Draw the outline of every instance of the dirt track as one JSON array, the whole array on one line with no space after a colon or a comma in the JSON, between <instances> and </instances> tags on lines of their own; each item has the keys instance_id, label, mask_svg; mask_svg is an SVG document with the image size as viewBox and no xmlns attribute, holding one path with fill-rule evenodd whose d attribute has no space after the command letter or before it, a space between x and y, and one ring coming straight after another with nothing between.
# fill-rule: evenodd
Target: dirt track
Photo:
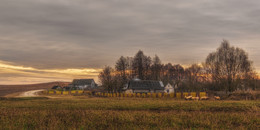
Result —
<instances>
[{"instance_id":1,"label":"dirt track","mask_svg":"<svg viewBox=\"0 0 260 130\"><path fill-rule=\"evenodd\" d=\"M38 93L42 91L44 91L44 89L39 89L41 90L34 90L23 92L16 97L35 97L39 96Z\"/></svg>"},{"instance_id":2,"label":"dirt track","mask_svg":"<svg viewBox=\"0 0 260 130\"><path fill-rule=\"evenodd\" d=\"M17 96L18 95L21 93L27 92L28 91L44 89L50 89L54 86L65 86L69 84L69 82L52 82L50 83L45 83L37 84L21 85L0 85L0 98L1 96L5 97L3 96L13 95Z\"/></svg>"}]
</instances>

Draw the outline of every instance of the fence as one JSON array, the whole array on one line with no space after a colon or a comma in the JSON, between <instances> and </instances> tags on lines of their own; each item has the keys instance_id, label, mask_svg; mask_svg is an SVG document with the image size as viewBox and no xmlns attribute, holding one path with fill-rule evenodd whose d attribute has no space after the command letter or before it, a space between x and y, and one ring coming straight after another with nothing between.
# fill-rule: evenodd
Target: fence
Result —
<instances>
[{"instance_id":1,"label":"fence","mask_svg":"<svg viewBox=\"0 0 260 130\"><path fill-rule=\"evenodd\" d=\"M93 93L90 91L76 90L66 91L48 90L43 92L44 94L57 95L77 95L82 94L91 95L99 97L127 97L131 98L135 97L140 98L178 98L180 99L186 97L184 96L201 97L207 96L207 93L205 92L183 92L169 93L171 94L165 93L113 93L95 92Z\"/></svg>"},{"instance_id":2,"label":"fence","mask_svg":"<svg viewBox=\"0 0 260 130\"><path fill-rule=\"evenodd\" d=\"M198 97L202 97L207 96L207 93L205 92L185 92L169 93L171 94L165 93L127 93L129 94L125 93L108 93L98 92L94 94L96 95L94 96L103 97L129 97L146 98L178 98L180 99L185 97L186 96Z\"/></svg>"},{"instance_id":3,"label":"fence","mask_svg":"<svg viewBox=\"0 0 260 130\"><path fill-rule=\"evenodd\" d=\"M71 95L76 94L81 94L86 93L87 94L91 94L91 92L90 91L76 90L66 91L52 90L47 90L42 92L44 93L42 94L56 95L66 95L73 94Z\"/></svg>"}]
</instances>

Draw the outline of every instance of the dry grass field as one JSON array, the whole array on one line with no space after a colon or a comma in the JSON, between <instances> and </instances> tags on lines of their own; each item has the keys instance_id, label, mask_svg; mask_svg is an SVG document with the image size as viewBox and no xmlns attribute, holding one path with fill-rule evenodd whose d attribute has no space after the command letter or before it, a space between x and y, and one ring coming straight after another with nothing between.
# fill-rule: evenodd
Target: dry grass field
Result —
<instances>
[{"instance_id":1,"label":"dry grass field","mask_svg":"<svg viewBox=\"0 0 260 130\"><path fill-rule=\"evenodd\" d=\"M255 130L260 128L260 119L259 115L260 105L260 101L189 101L170 99L129 98L102 98L83 96L70 96L70 98L51 98L51 99L42 97L32 98L2 98L0 101L0 129L250 129Z\"/></svg>"}]
</instances>

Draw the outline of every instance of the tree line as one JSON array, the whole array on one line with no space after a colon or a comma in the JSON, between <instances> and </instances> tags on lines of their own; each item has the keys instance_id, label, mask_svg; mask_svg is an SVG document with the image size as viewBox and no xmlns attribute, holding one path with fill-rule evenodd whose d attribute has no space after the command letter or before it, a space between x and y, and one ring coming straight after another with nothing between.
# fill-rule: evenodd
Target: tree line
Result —
<instances>
[{"instance_id":1,"label":"tree line","mask_svg":"<svg viewBox=\"0 0 260 130\"><path fill-rule=\"evenodd\" d=\"M122 92L123 88L128 81L137 78L143 80L153 80L162 81L165 85L169 83L173 86L179 91L204 91L208 90L219 91L224 91L231 92L239 89L243 90L248 89L252 89L254 90L258 88L258 77L256 73L253 68L252 61L249 60L248 55L243 49L236 47L231 46L227 40L223 40L220 46L216 51L209 54L203 63L199 64L193 64L186 68L179 64L171 64L173 63L162 64L160 59L156 54L153 58L144 54L144 52L140 50L136 53L134 57L126 57L122 56L117 60L114 68L107 66L102 70L99 75L99 79L101 83L103 88L109 92Z\"/></svg>"}]
</instances>

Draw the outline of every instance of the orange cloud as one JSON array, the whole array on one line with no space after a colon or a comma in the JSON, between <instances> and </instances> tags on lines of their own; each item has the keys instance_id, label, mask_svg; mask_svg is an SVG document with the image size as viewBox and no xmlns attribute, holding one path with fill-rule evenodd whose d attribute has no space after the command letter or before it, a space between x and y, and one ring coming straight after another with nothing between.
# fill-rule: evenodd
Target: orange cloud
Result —
<instances>
[{"instance_id":1,"label":"orange cloud","mask_svg":"<svg viewBox=\"0 0 260 130\"><path fill-rule=\"evenodd\" d=\"M75 78L94 78L97 82L98 80L98 75L101 70L101 69L86 68L80 69L76 68L60 69L37 69L37 68L14 65L13 64L8 62L0 61L0 84L21 84L40 83L44 82L61 81L70 81Z\"/></svg>"}]
</instances>

